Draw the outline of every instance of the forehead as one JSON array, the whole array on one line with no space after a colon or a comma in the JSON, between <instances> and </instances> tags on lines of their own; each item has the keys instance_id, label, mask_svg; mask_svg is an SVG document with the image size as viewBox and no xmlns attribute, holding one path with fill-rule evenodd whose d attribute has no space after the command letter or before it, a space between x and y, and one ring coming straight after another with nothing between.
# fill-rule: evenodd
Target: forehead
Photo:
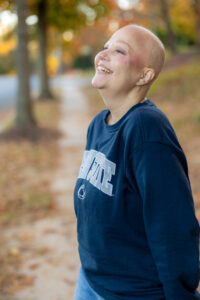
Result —
<instances>
[{"instance_id":1,"label":"forehead","mask_svg":"<svg viewBox=\"0 0 200 300\"><path fill-rule=\"evenodd\" d=\"M124 28L117 30L110 38L107 43L109 44L118 42L125 45L131 49L132 50L141 50L141 47L144 47L143 37L141 35L137 30L131 29Z\"/></svg>"},{"instance_id":2,"label":"forehead","mask_svg":"<svg viewBox=\"0 0 200 300\"><path fill-rule=\"evenodd\" d=\"M116 43L117 45L118 43L127 47L128 48L130 49L128 50L132 50L132 48L131 44L130 44L124 40L120 39L112 40L111 39L104 44L106 45L111 45Z\"/></svg>"}]
</instances>

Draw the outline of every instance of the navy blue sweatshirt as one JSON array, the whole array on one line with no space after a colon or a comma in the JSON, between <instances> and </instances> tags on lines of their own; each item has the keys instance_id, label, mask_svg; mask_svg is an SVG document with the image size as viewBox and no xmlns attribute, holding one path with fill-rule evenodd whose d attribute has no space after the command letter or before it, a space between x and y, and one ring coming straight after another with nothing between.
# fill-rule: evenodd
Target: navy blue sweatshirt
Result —
<instances>
[{"instance_id":1,"label":"navy blue sweatshirt","mask_svg":"<svg viewBox=\"0 0 200 300\"><path fill-rule=\"evenodd\" d=\"M193 198L188 173L188 168L186 158L167 116L148 98L146 101L136 104L116 123L112 125L107 125L106 120L110 110L104 110L95 117L90 124L87 135L87 143L74 192L74 205L77 218L77 229L80 259L84 271L90 285L99 295L108 300L193 300L200 299L200 295L196 291L199 281L199 224L195 216Z\"/></svg>"}]
</instances>

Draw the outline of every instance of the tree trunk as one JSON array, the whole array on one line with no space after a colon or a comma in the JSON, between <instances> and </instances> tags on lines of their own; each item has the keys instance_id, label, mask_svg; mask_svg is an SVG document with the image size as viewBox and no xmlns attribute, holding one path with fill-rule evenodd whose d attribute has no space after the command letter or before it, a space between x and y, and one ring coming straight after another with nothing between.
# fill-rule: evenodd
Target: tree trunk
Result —
<instances>
[{"instance_id":1,"label":"tree trunk","mask_svg":"<svg viewBox=\"0 0 200 300\"><path fill-rule=\"evenodd\" d=\"M167 43L170 50L174 53L176 53L176 47L175 36L171 25L169 11L168 7L167 0L160 0L162 16L165 23L165 24L167 31Z\"/></svg>"},{"instance_id":2,"label":"tree trunk","mask_svg":"<svg viewBox=\"0 0 200 300\"><path fill-rule=\"evenodd\" d=\"M194 9L196 16L196 27L197 43L198 47L200 48L200 0L194 0Z\"/></svg>"},{"instance_id":3,"label":"tree trunk","mask_svg":"<svg viewBox=\"0 0 200 300\"><path fill-rule=\"evenodd\" d=\"M48 78L47 65L47 53L46 55L47 47L47 31L46 16L47 4L46 0L40 0L38 4L38 28L39 48L39 63L40 83L40 93L39 97L41 100L52 99L54 98L50 90Z\"/></svg>"},{"instance_id":4,"label":"tree trunk","mask_svg":"<svg viewBox=\"0 0 200 300\"><path fill-rule=\"evenodd\" d=\"M28 9L26 0L15 0L18 18L17 34L18 36L17 59L18 86L18 90L16 110L16 114L15 127L20 128L26 128L35 124L35 121L32 110L32 103L30 95L30 85L29 81L30 75L30 67L28 51L28 35L27 26L25 22L27 15L27 9Z\"/></svg>"}]
</instances>

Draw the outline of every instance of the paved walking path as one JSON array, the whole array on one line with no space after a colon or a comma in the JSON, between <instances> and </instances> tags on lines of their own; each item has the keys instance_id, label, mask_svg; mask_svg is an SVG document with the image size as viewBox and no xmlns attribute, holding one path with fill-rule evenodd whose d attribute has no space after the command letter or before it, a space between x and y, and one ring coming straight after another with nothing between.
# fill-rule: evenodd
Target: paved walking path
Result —
<instances>
[{"instance_id":1,"label":"paved walking path","mask_svg":"<svg viewBox=\"0 0 200 300\"><path fill-rule=\"evenodd\" d=\"M76 225L76 220L73 205L73 190L82 157L82 153L85 145L87 127L91 117L87 101L76 85L71 85L69 80L63 77L62 90L61 117L59 126L63 137L59 140L60 158L58 169L56 174L52 174L56 179L51 187L57 193L56 204L60 211L58 216L39 220L29 226L18 228L10 234L12 239L17 235L26 236L26 232L29 238L25 239L23 242L27 248L26 254L23 259L24 263L20 271L28 277L33 278L33 284L27 288L19 291L14 295L14 300L72 300L77 277L80 265L77 248Z\"/></svg>"},{"instance_id":2,"label":"paved walking path","mask_svg":"<svg viewBox=\"0 0 200 300\"><path fill-rule=\"evenodd\" d=\"M12 109L2 112L0 110L0 132L4 130L4 129L14 118L14 111Z\"/></svg>"}]
</instances>

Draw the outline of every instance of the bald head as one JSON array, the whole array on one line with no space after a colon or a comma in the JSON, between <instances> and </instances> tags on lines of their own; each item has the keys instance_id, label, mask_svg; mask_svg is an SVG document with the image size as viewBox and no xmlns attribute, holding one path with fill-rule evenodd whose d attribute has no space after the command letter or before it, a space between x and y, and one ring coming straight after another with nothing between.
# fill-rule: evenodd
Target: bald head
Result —
<instances>
[{"instance_id":1,"label":"bald head","mask_svg":"<svg viewBox=\"0 0 200 300\"><path fill-rule=\"evenodd\" d=\"M120 28L118 31L120 31L126 36L128 36L132 47L139 53L144 63L145 68L146 67L153 68L155 72L155 75L153 80L155 80L159 74L164 64L165 58L165 49L163 44L157 36L151 31L141 26L133 24L130 24Z\"/></svg>"}]
</instances>

